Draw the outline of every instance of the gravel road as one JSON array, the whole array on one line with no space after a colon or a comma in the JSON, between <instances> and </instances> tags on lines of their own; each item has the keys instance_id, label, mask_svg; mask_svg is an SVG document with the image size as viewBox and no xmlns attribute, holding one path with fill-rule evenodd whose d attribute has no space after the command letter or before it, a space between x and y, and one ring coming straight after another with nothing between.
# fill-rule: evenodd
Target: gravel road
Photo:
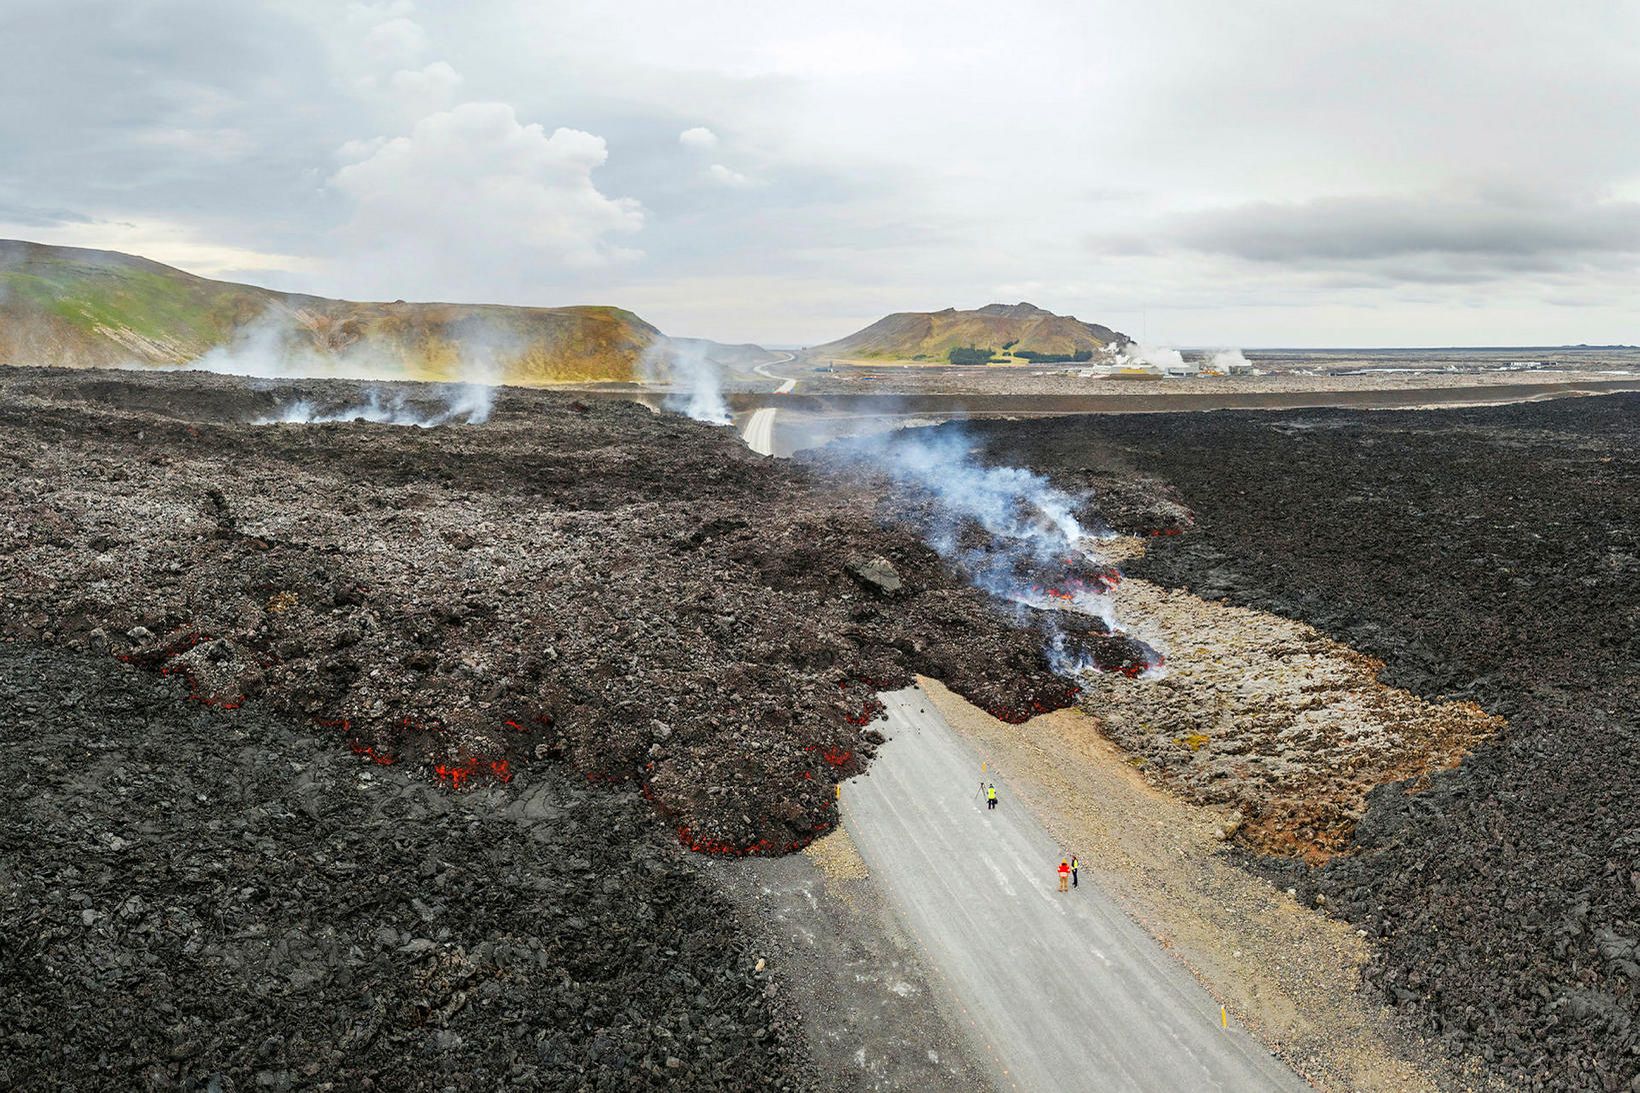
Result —
<instances>
[{"instance_id":1,"label":"gravel road","mask_svg":"<svg viewBox=\"0 0 1640 1093\"><path fill-rule=\"evenodd\" d=\"M981 764L919 691L913 688L886 694L889 738L867 776L847 783L842 794L844 823L900 920L920 942L963 1026L979 1043L976 1055L992 1065L1000 1088L1033 1090L1292 1090L1308 1088L1243 1030L1221 1028L1218 1006L1159 945L1089 882L1065 895L1056 891L1060 850L1039 823L1011 801L1006 781L997 778L1000 807L988 811L978 795Z\"/></svg>"}]
</instances>

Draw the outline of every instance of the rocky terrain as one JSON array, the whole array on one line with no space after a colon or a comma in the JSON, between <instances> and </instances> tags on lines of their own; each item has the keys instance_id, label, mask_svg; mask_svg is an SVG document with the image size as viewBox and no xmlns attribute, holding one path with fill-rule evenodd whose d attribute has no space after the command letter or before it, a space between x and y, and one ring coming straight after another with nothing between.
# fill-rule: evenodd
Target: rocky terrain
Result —
<instances>
[{"instance_id":1,"label":"rocky terrain","mask_svg":"<svg viewBox=\"0 0 1640 1093\"><path fill-rule=\"evenodd\" d=\"M735 915L635 797L593 787L562 765L534 765L506 786L453 795L403 767L380 768L333 746L325 733L253 706L231 712L186 702L186 685L98 655L0 644L0 773L8 788L0 803L0 1087L10 1090L788 1089L810 1089L801 1037L779 986L746 944Z\"/></svg>"},{"instance_id":2,"label":"rocky terrain","mask_svg":"<svg viewBox=\"0 0 1640 1093\"><path fill-rule=\"evenodd\" d=\"M516 307L430 303L358 303L212 280L132 255L0 239L0 364L82 367L178 366L201 360L206 368L243 374L283 374L525 384L602 381L630 382L665 373L675 353L737 366L776 358L752 346L722 346L697 339L669 339L635 314L615 307Z\"/></svg>"},{"instance_id":3,"label":"rocky terrain","mask_svg":"<svg viewBox=\"0 0 1640 1093\"><path fill-rule=\"evenodd\" d=\"M1379 680L1383 664L1301 623L1128 577L1113 590L1113 609L1123 625L1166 654L1166 674L1134 683L1101 673L1086 677L1077 705L1097 719L1102 731L1129 753L1132 765L1190 800L1227 808L1222 834L1260 852L1297 857L1316 864L1349 847L1369 793L1378 786L1455 765L1481 740L1496 733L1504 723L1469 701L1430 702Z\"/></svg>"},{"instance_id":4,"label":"rocky terrain","mask_svg":"<svg viewBox=\"0 0 1640 1093\"><path fill-rule=\"evenodd\" d=\"M1374 949L1364 982L1459 1054L1482 1060L1500 1078L1523 1089L1627 1090L1640 1078L1640 846L1634 822L1640 811L1640 603L1640 395L1434 412L1317 411L1087 418L971 426L993 456L1026 462L1071 489L1099 474L1145 468L1178 492L1195 516L1188 533L1156 540L1132 574L1300 621L1385 664L1383 681L1432 701L1470 701L1508 723L1453 769L1435 770L1373 790L1347 850L1316 870L1276 857L1253 862L1367 931Z\"/></svg>"},{"instance_id":5,"label":"rocky terrain","mask_svg":"<svg viewBox=\"0 0 1640 1093\"><path fill-rule=\"evenodd\" d=\"M509 781L526 763L563 757L582 778L637 788L690 848L717 853L780 853L803 845L835 823L833 783L861 770L876 745L876 691L926 673L1012 721L1070 703L1075 689L1050 668L1045 611L1003 611L909 529L880 526L870 479L847 482L747 453L732 432L618 403L508 390L487 425L420 428L365 424L256 425L280 399L344 406L361 398L356 386L331 382L250 387L218 376L73 373L21 368L2 374L0 496L12 518L0 532L0 630L6 640L88 650L184 680L194 702L231 709L261 707L322 731L365 762L410 768L453 789ZM1115 669L1129 662L1130 650L1092 630L1077 636Z\"/></svg>"},{"instance_id":6,"label":"rocky terrain","mask_svg":"<svg viewBox=\"0 0 1640 1093\"><path fill-rule=\"evenodd\" d=\"M1091 621L1068 632L1046 611L1003 603L972 585L977 574L925 545L926 524L885 524L888 509L925 512L932 503L857 467L844 474L750 455L732 432L618 402L506 389L485 424L422 427L349 420L353 407L390 405L397 422L446 420L449 388L29 368L0 370L0 707L0 773L10 785L0 826L0 981L0 1086L94 1088L803 1088L816 1074L784 995L736 917L698 873L710 856L782 855L836 826L835 782L864 769L875 746L876 691L932 674L1013 723L1072 702L1075 688L1051 667L1049 643L1073 637L1093 663L1132 673L1142 651ZM962 536L993 561L1002 542L968 521Z\"/></svg>"}]
</instances>

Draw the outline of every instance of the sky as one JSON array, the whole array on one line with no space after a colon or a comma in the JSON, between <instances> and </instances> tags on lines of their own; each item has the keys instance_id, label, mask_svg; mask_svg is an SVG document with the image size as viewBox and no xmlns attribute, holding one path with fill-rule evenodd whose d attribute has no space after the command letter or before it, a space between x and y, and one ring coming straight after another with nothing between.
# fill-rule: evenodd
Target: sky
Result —
<instances>
[{"instance_id":1,"label":"sky","mask_svg":"<svg viewBox=\"0 0 1640 1093\"><path fill-rule=\"evenodd\" d=\"M1640 5L1617 1L1322 4L1311 0L786 1L290 0L3 0L0 12L0 236L134 252L205 275L347 298L625 306L672 334L793 346L837 338L889 312L1024 301L1115 327L1149 344L1192 346L1531 345L1640 342Z\"/></svg>"}]
</instances>

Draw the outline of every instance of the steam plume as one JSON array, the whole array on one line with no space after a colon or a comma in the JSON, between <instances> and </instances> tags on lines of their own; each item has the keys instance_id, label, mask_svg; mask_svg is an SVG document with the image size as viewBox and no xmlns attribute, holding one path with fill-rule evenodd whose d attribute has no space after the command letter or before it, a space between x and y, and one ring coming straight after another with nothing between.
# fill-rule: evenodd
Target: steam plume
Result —
<instances>
[{"instance_id":1,"label":"steam plume","mask_svg":"<svg viewBox=\"0 0 1640 1093\"><path fill-rule=\"evenodd\" d=\"M1211 360L1213 370L1227 373L1235 371L1253 371L1253 366L1238 347L1215 352Z\"/></svg>"},{"instance_id":2,"label":"steam plume","mask_svg":"<svg viewBox=\"0 0 1640 1093\"><path fill-rule=\"evenodd\" d=\"M1072 676L1087 666L1069 635L1060 621L1062 610L1096 618L1113 634L1120 631L1108 590L1119 576L1098 547L1113 534L1087 528L1075 514L1090 498L1070 494L1025 467L982 464L976 446L950 426L937 430L910 430L858 439L834 447L843 457L888 475L919 501L924 538L934 550L963 570L978 587L1015 605L1047 634L1047 656L1056 670Z\"/></svg>"},{"instance_id":3,"label":"steam plume","mask_svg":"<svg viewBox=\"0 0 1640 1093\"><path fill-rule=\"evenodd\" d=\"M361 419L388 424L426 426L459 423L480 424L492 413L495 386L504 378L504 360L523 351L514 336L470 316L450 325L446 333L457 350L456 382L434 386L424 393L440 406L427 413L416 408L423 398L412 399L404 393L367 389L364 402L338 409L323 409L305 401L293 402L259 423L312 423ZM409 354L378 339L362 338L338 349L321 349L315 342L315 333L289 312L274 308L235 332L231 340L189 363L186 368L230 375L271 379L326 378L377 380L416 380Z\"/></svg>"},{"instance_id":4,"label":"steam plume","mask_svg":"<svg viewBox=\"0 0 1640 1093\"><path fill-rule=\"evenodd\" d=\"M644 352L640 360L641 370L647 383L669 385L671 390L664 402L664 408L682 413L693 419L714 424L730 424L731 416L722 391L722 378L719 365L709 358L705 344L680 339L654 341Z\"/></svg>"},{"instance_id":5,"label":"steam plume","mask_svg":"<svg viewBox=\"0 0 1640 1093\"><path fill-rule=\"evenodd\" d=\"M1143 346L1133 342L1123 348L1117 359L1117 364L1132 367L1148 366L1160 369L1163 373L1188 373L1197 371L1196 366L1186 361L1180 352L1171 348L1152 346Z\"/></svg>"}]
</instances>

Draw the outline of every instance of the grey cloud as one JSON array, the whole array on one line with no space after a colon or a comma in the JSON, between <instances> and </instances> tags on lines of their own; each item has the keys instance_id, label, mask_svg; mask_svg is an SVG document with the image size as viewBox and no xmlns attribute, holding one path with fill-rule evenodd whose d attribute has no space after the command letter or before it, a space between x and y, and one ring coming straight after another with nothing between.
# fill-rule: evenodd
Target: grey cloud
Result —
<instances>
[{"instance_id":1,"label":"grey cloud","mask_svg":"<svg viewBox=\"0 0 1640 1093\"><path fill-rule=\"evenodd\" d=\"M12 46L0 71L0 185L46 208L59 202L95 216L181 216L243 242L267 237L267 222L289 223L310 215L313 187L303 185L302 172L354 132L350 114L337 103L320 39L310 26L265 5L213 3L208 0L138 0L128 3L64 0L13 0L0 7L0 39Z\"/></svg>"},{"instance_id":2,"label":"grey cloud","mask_svg":"<svg viewBox=\"0 0 1640 1093\"><path fill-rule=\"evenodd\" d=\"M1305 268L1345 267L1377 277L1436 283L1459 283L1499 271L1556 273L1583 269L1632 267L1640 262L1640 202L1474 197L1407 197L1363 196L1321 198L1301 203L1251 203L1165 218L1148 233L1117 239L1108 246L1119 253L1152 254L1179 249L1260 263Z\"/></svg>"},{"instance_id":3,"label":"grey cloud","mask_svg":"<svg viewBox=\"0 0 1640 1093\"><path fill-rule=\"evenodd\" d=\"M49 227L66 224L94 224L96 219L74 211L60 208L47 208L8 200L0 196L0 222L27 227Z\"/></svg>"}]
</instances>

